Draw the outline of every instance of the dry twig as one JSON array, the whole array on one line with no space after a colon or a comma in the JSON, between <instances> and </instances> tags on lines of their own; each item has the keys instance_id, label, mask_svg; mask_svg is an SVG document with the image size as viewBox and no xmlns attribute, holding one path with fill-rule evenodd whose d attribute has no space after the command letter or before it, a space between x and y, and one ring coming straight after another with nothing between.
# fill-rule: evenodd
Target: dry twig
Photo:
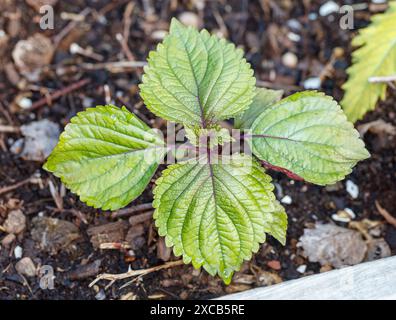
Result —
<instances>
[{"instance_id":1,"label":"dry twig","mask_svg":"<svg viewBox=\"0 0 396 320\"><path fill-rule=\"evenodd\" d=\"M130 34L130 30L132 23L132 14L135 6L135 2L129 2L125 9L123 18L124 22L124 26L122 38L120 40L121 46L128 60L132 61L136 60L128 45L128 42Z\"/></svg>"},{"instance_id":2,"label":"dry twig","mask_svg":"<svg viewBox=\"0 0 396 320\"><path fill-rule=\"evenodd\" d=\"M117 61L113 62L109 62L99 63L94 64L88 63L81 64L80 67L86 70L95 70L106 69L111 72L115 73L120 72L125 72L125 69L132 69L142 67L144 67L147 63L143 61Z\"/></svg>"},{"instance_id":3,"label":"dry twig","mask_svg":"<svg viewBox=\"0 0 396 320\"><path fill-rule=\"evenodd\" d=\"M178 261L173 261L157 266L145 269L135 270L131 270L125 273L117 274L111 274L105 273L98 275L96 279L89 284L89 287L91 287L101 280L107 280L112 282L110 283L114 283L115 281L133 277L138 276L143 276L148 274L154 272L164 269L175 267L183 264L183 260L176 260Z\"/></svg>"},{"instance_id":4,"label":"dry twig","mask_svg":"<svg viewBox=\"0 0 396 320\"><path fill-rule=\"evenodd\" d=\"M0 133L16 133L20 132L20 128L16 126L8 125L0 125Z\"/></svg>"},{"instance_id":5,"label":"dry twig","mask_svg":"<svg viewBox=\"0 0 396 320\"><path fill-rule=\"evenodd\" d=\"M66 35L70 33L70 31L74 29L78 24L81 20L80 21L76 20L74 20L67 24L65 28L54 37L54 42L55 46L58 46L61 41ZM91 9L89 8L85 8L85 9L81 11L78 15L82 18L82 21L91 11Z\"/></svg>"},{"instance_id":6,"label":"dry twig","mask_svg":"<svg viewBox=\"0 0 396 320\"><path fill-rule=\"evenodd\" d=\"M135 213L150 210L152 209L152 203L146 203L144 204L136 205L136 206L128 208L122 209L112 212L111 217L113 219L119 218L122 217L127 217Z\"/></svg>"},{"instance_id":7,"label":"dry twig","mask_svg":"<svg viewBox=\"0 0 396 320\"><path fill-rule=\"evenodd\" d=\"M389 76L378 76L370 77L369 80L370 83L376 83L389 82L396 81L396 75L391 75Z\"/></svg>"},{"instance_id":8,"label":"dry twig","mask_svg":"<svg viewBox=\"0 0 396 320\"><path fill-rule=\"evenodd\" d=\"M32 177L28 177L30 178L21 181L10 186L5 186L7 187L0 188L0 195L6 193L7 193L16 189L26 184L31 182L32 181Z\"/></svg>"},{"instance_id":9,"label":"dry twig","mask_svg":"<svg viewBox=\"0 0 396 320\"><path fill-rule=\"evenodd\" d=\"M396 228L396 218L391 215L387 210L380 205L378 201L375 201L375 203L376 207L379 212L384 218L387 222L388 223L392 225Z\"/></svg>"},{"instance_id":10,"label":"dry twig","mask_svg":"<svg viewBox=\"0 0 396 320\"><path fill-rule=\"evenodd\" d=\"M32 111L38 109L48 104L50 104L55 100L59 99L59 98L68 94L83 87L89 83L90 81L91 80L86 78L79 81L68 86L58 90L54 92L47 97L43 97L43 98L35 102L30 108L25 110Z\"/></svg>"}]
</instances>

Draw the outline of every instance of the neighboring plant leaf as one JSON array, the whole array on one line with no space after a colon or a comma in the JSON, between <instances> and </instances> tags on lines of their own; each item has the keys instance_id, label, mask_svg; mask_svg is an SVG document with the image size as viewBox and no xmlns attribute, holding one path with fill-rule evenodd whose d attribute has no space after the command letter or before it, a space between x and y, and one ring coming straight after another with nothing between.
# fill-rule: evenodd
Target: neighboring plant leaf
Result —
<instances>
[{"instance_id":1,"label":"neighboring plant leaf","mask_svg":"<svg viewBox=\"0 0 396 320\"><path fill-rule=\"evenodd\" d=\"M386 13L375 15L372 19L372 23L364 29L360 30L359 35L355 37L352 43L353 46L361 47L352 53L352 65L347 71L349 75L349 79L344 85L345 95L341 103L349 120L353 122L362 118L366 112L374 109L376 104L379 99L384 100L386 96L387 83L369 83L369 77L396 75L396 1L390 1L389 8Z\"/></svg>"},{"instance_id":2,"label":"neighboring plant leaf","mask_svg":"<svg viewBox=\"0 0 396 320\"><path fill-rule=\"evenodd\" d=\"M237 129L249 129L253 123L262 112L268 107L275 103L281 99L283 94L283 90L274 90L263 88L256 88L256 95L253 100L248 109L247 109L241 114L236 116L234 120L234 127Z\"/></svg>"},{"instance_id":3,"label":"neighboring plant leaf","mask_svg":"<svg viewBox=\"0 0 396 320\"><path fill-rule=\"evenodd\" d=\"M169 35L165 37L163 43L158 45L157 50L150 52L147 66L140 86L142 98L149 109L156 115L168 120L193 126L198 124L204 128L210 123L230 118L246 109L254 97L255 80L252 69L243 57L243 51L235 48L234 44L210 35L205 29L200 32L191 27L184 27L177 19L172 19Z\"/></svg>"},{"instance_id":4,"label":"neighboring plant leaf","mask_svg":"<svg viewBox=\"0 0 396 320\"><path fill-rule=\"evenodd\" d=\"M352 167L359 161L369 157L369 152L365 149L363 141L359 138L359 134L348 121L337 103L331 98L321 93L307 91L294 94L282 100L276 104L266 109L252 125L252 138L248 139L252 146L253 152L257 157L273 165L289 170L309 182L321 185L332 184L342 179L352 171Z\"/></svg>"},{"instance_id":5,"label":"neighboring plant leaf","mask_svg":"<svg viewBox=\"0 0 396 320\"><path fill-rule=\"evenodd\" d=\"M237 154L230 157L223 158L216 163L208 163L207 159L196 159L172 165L165 170L162 177L157 180L157 185L154 191L154 200L153 205L156 209L154 215L160 235L166 236L166 242L168 246L174 246L174 252L177 256L182 255L186 264L192 262L195 268L202 266L212 275L218 273L225 283L229 283L234 271L239 269L243 261L251 258L252 252L257 252L260 243L265 241L265 232L270 233L284 244L287 224L287 216L276 202L270 177L266 175L264 169L250 156Z\"/></svg>"},{"instance_id":6,"label":"neighboring plant leaf","mask_svg":"<svg viewBox=\"0 0 396 320\"><path fill-rule=\"evenodd\" d=\"M98 208L114 210L125 206L141 194L147 185L165 154L165 147L162 139L146 125L124 107L121 109L111 105L90 108L71 119L71 123L67 125L61 136L58 144L43 167L48 171L53 172L73 192L79 195L81 200L91 206Z\"/></svg>"}]
</instances>

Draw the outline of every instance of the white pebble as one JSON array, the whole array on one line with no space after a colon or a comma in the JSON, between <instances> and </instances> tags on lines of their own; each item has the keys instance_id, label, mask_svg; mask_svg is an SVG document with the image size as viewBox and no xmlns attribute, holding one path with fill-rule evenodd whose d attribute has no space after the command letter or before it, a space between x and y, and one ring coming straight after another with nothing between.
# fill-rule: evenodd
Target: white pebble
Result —
<instances>
[{"instance_id":1,"label":"white pebble","mask_svg":"<svg viewBox=\"0 0 396 320\"><path fill-rule=\"evenodd\" d=\"M354 213L352 209L348 208L345 208L344 211L347 212L351 219L355 219L356 218L356 214Z\"/></svg>"},{"instance_id":2,"label":"white pebble","mask_svg":"<svg viewBox=\"0 0 396 320\"><path fill-rule=\"evenodd\" d=\"M70 46L69 50L71 54L75 54L81 52L82 50L82 48L76 43L72 43Z\"/></svg>"},{"instance_id":3,"label":"white pebble","mask_svg":"<svg viewBox=\"0 0 396 320\"><path fill-rule=\"evenodd\" d=\"M287 35L290 40L295 42L299 42L301 40L301 36L295 33L291 32L290 31Z\"/></svg>"},{"instance_id":4,"label":"white pebble","mask_svg":"<svg viewBox=\"0 0 396 320\"><path fill-rule=\"evenodd\" d=\"M359 194L359 189L357 185L353 182L351 180L347 180L346 183L346 189L348 193L353 199L357 199Z\"/></svg>"},{"instance_id":5,"label":"white pebble","mask_svg":"<svg viewBox=\"0 0 396 320\"><path fill-rule=\"evenodd\" d=\"M309 20L313 21L317 20L318 16L317 13L313 12L311 14L310 12L308 16Z\"/></svg>"},{"instance_id":6,"label":"white pebble","mask_svg":"<svg viewBox=\"0 0 396 320\"><path fill-rule=\"evenodd\" d=\"M351 221L350 217L346 217L338 214L334 214L330 217L335 221L340 222L347 223Z\"/></svg>"},{"instance_id":7,"label":"white pebble","mask_svg":"<svg viewBox=\"0 0 396 320\"><path fill-rule=\"evenodd\" d=\"M329 1L327 2L321 6L319 10L319 14L322 16L326 16L332 13L340 11L339 10L339 5L333 1Z\"/></svg>"},{"instance_id":8,"label":"white pebble","mask_svg":"<svg viewBox=\"0 0 396 320\"><path fill-rule=\"evenodd\" d=\"M306 269L307 269L307 265L301 265L296 269L297 271L298 272L302 274L305 273Z\"/></svg>"},{"instance_id":9,"label":"white pebble","mask_svg":"<svg viewBox=\"0 0 396 320\"><path fill-rule=\"evenodd\" d=\"M25 97L21 98L18 102L18 106L23 109L28 109L32 106L32 102L31 99L27 98L28 97Z\"/></svg>"},{"instance_id":10,"label":"white pebble","mask_svg":"<svg viewBox=\"0 0 396 320\"><path fill-rule=\"evenodd\" d=\"M7 36L6 35L5 31L0 29L0 38L3 37Z\"/></svg>"},{"instance_id":11,"label":"white pebble","mask_svg":"<svg viewBox=\"0 0 396 320\"><path fill-rule=\"evenodd\" d=\"M291 19L287 21L287 23L288 27L292 29L299 30L301 29L301 25L299 21L296 19Z\"/></svg>"},{"instance_id":12,"label":"white pebble","mask_svg":"<svg viewBox=\"0 0 396 320\"><path fill-rule=\"evenodd\" d=\"M199 28L200 24L200 20L198 16L198 15L193 12L184 12L179 15L179 19L181 23L187 26L191 26L195 28Z\"/></svg>"},{"instance_id":13,"label":"white pebble","mask_svg":"<svg viewBox=\"0 0 396 320\"><path fill-rule=\"evenodd\" d=\"M321 81L319 77L312 77L307 79L303 82L304 89L319 89L321 86Z\"/></svg>"},{"instance_id":14,"label":"white pebble","mask_svg":"<svg viewBox=\"0 0 396 320\"><path fill-rule=\"evenodd\" d=\"M95 299L98 300L104 300L106 299L106 295L103 289L102 289L95 295Z\"/></svg>"},{"instance_id":15,"label":"white pebble","mask_svg":"<svg viewBox=\"0 0 396 320\"><path fill-rule=\"evenodd\" d=\"M167 31L163 30L158 30L154 31L151 35L151 37L153 40L157 40L160 41L164 39L167 34Z\"/></svg>"},{"instance_id":16,"label":"white pebble","mask_svg":"<svg viewBox=\"0 0 396 320\"><path fill-rule=\"evenodd\" d=\"M287 67L291 68L295 68L296 67L298 63L298 59L296 55L295 54L291 52L286 52L282 57L282 63Z\"/></svg>"},{"instance_id":17,"label":"white pebble","mask_svg":"<svg viewBox=\"0 0 396 320\"><path fill-rule=\"evenodd\" d=\"M281 200L281 202L288 205L292 204L292 198L288 195L284 196Z\"/></svg>"},{"instance_id":18,"label":"white pebble","mask_svg":"<svg viewBox=\"0 0 396 320\"><path fill-rule=\"evenodd\" d=\"M14 250L14 255L16 259L18 259L22 258L23 252L23 251L22 247L18 246L16 246Z\"/></svg>"},{"instance_id":19,"label":"white pebble","mask_svg":"<svg viewBox=\"0 0 396 320\"><path fill-rule=\"evenodd\" d=\"M93 107L94 103L94 99L93 99L89 97L84 97L82 101L82 104L84 108L88 108Z\"/></svg>"},{"instance_id":20,"label":"white pebble","mask_svg":"<svg viewBox=\"0 0 396 320\"><path fill-rule=\"evenodd\" d=\"M382 4L388 1L386 0L372 0L371 2L374 4Z\"/></svg>"}]
</instances>

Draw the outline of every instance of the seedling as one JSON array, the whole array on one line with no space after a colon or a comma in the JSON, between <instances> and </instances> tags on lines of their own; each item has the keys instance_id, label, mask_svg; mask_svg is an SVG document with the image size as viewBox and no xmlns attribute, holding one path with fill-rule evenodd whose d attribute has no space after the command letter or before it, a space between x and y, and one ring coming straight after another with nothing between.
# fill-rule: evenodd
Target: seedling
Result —
<instances>
[{"instance_id":1,"label":"seedling","mask_svg":"<svg viewBox=\"0 0 396 320\"><path fill-rule=\"evenodd\" d=\"M291 175L319 185L332 184L348 175L356 163L370 156L359 135L335 101L321 93L309 91L294 94L280 101L281 92L256 88L252 69L243 57L243 52L225 40L209 34L205 29L200 32L173 19L169 34L150 55L140 88L142 97L147 107L158 117L184 125L193 149L200 149L199 159L192 158L168 166L156 182L153 205L159 234L165 237L167 246L172 246L176 256L182 255L185 263L191 263L197 268L202 266L212 275L217 274L228 284L236 270L258 250L267 232L283 244L286 240L287 215L273 193L274 187L261 162ZM88 109L71 119L44 168L59 177L66 186L88 205L106 210L115 210L125 206L140 195L171 148L162 137L126 109L108 105ZM254 155L243 153L219 155L210 151L235 140L221 126L222 120L234 118L235 128L242 130L242 136L250 145ZM214 138L203 149L201 143L209 131Z\"/></svg>"}]
</instances>

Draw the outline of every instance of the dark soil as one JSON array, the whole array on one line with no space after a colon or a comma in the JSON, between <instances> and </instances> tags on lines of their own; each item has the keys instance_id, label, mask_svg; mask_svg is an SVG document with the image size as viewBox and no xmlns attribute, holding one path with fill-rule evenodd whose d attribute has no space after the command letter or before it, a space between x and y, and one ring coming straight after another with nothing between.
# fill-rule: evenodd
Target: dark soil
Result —
<instances>
[{"instance_id":1,"label":"dark soil","mask_svg":"<svg viewBox=\"0 0 396 320\"><path fill-rule=\"evenodd\" d=\"M27 229L8 246L0 246L0 299L196 299L211 298L257 286L293 279L320 272L320 265L307 261L297 243L304 229L318 221L335 223L330 216L339 210L349 207L357 214L356 221L370 220L381 221L381 235L396 254L396 229L385 222L376 207L375 201L392 214L396 215L396 139L390 135L367 133L364 139L372 157L358 165L346 180L351 180L360 188L359 197L353 200L346 191L344 180L336 191L296 181L276 172L270 172L274 180L293 201L291 205L285 205L289 218L288 239L284 247L271 237L235 277L233 283L227 287L218 279L207 275L205 271L194 270L190 265L172 267L138 278L133 278L116 282L107 288L108 281L102 280L89 288L98 273L123 273L130 269L142 269L163 264L165 260L177 260L174 256L168 257L151 218L139 224L133 242L134 255L126 250L101 250L94 248L87 230L91 227L117 221L111 218L109 213L89 208L68 191L63 197L63 205L57 206L49 187L49 180L59 189L60 181L41 169L42 163L24 160L9 151L13 141L21 137L19 133L0 133L0 189L37 175L34 183L27 183L9 192L0 194L0 226L12 209L20 208L27 217ZM0 29L11 35L8 44L0 50L0 124L19 126L34 120L47 119L60 124L62 128L75 113L85 108L89 97L91 106L106 104L106 86L111 98L118 105L125 105L153 126L164 129L165 124L144 108L137 89L143 72L141 67L115 74L103 69L91 71L69 67L80 65L85 62L98 63L93 58L69 54L70 43L75 42L84 48L91 46L94 52L102 56L104 62L126 60L125 53L115 35L123 32L125 21L124 12L128 1L82 0L59 1L55 8L55 30L42 31L38 26L39 14L22 0L11 1L0 0ZM221 33L245 50L247 60L252 64L257 78L267 86L284 89L289 94L303 88L303 81L310 77L323 75L322 90L339 101L343 93L341 86L347 78L345 70L350 63L351 40L357 29L367 25L373 12L385 10L383 6L370 4L368 8L355 12L355 30L341 30L338 23L340 15L334 13L325 17L313 16L326 1L265 1L202 1L203 7L197 10L198 1L167 0L161 1L134 1L128 46L136 61L144 61L157 42L152 36L156 31L168 29L170 19L187 11L195 12L206 29ZM27 86L17 73L16 80L5 69L6 64L12 63L11 52L18 41L39 32L54 40L69 23L61 18L61 12L79 13L86 7L92 9L83 22L78 22L60 42L51 64L47 66L41 79ZM52 217L72 222L79 230L80 238L52 255L40 249L31 235L33 220L37 216ZM24 278L16 272L14 250L19 245L23 250L23 256L32 258L36 266L52 266L55 277L54 290L41 290L39 277ZM82 79L90 79L89 84L62 96L57 100L31 111L22 110L14 103L20 93L31 93L30 99L35 103L47 93L67 87ZM379 119L396 126L396 93L390 91L388 99L356 125ZM281 58L285 52L293 52L298 58L297 68L285 67ZM141 196L127 207L152 202L152 183ZM343 49L342 54L330 61L336 47ZM302 38L296 42L289 39L290 31ZM87 270L87 276L77 280L75 275ZM303 264L308 266L302 275L296 269ZM341 4L364 3L360 1L337 1ZM280 262L280 271L275 266L274 261ZM96 260L100 260L100 267L95 269ZM0 231L0 241L7 234ZM67 65L69 71L60 73ZM330 71L323 74L325 67ZM120 288L133 279L132 283ZM344 227L348 224L336 223Z\"/></svg>"}]
</instances>

